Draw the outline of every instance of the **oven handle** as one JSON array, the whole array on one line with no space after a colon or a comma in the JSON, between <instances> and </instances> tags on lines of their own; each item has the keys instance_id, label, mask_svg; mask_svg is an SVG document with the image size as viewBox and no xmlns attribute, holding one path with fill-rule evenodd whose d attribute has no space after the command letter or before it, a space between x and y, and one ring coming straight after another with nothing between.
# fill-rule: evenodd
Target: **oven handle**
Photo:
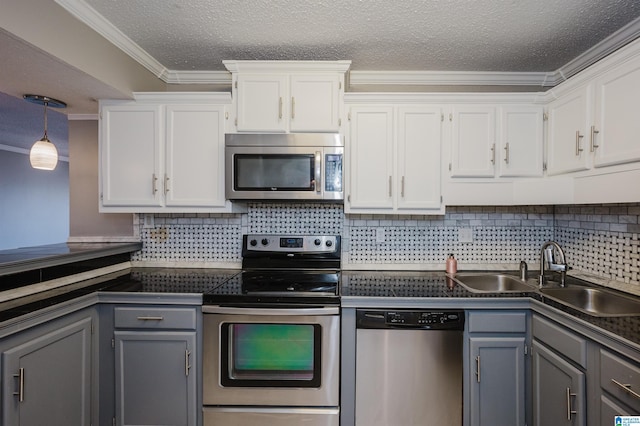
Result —
<instances>
[{"instance_id":1,"label":"oven handle","mask_svg":"<svg viewBox=\"0 0 640 426\"><path fill-rule=\"evenodd\" d=\"M339 315L339 307L304 308L253 308L225 307L212 305L202 306L202 313L215 314L245 315L249 314L254 315L283 316L316 315Z\"/></svg>"}]
</instances>

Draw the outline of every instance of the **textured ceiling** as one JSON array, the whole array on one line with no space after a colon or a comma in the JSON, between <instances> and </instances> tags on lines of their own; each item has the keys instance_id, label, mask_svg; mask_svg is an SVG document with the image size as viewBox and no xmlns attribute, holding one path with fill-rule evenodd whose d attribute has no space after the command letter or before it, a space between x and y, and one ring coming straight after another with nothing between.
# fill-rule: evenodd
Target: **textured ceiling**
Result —
<instances>
[{"instance_id":1,"label":"textured ceiling","mask_svg":"<svg viewBox=\"0 0 640 426\"><path fill-rule=\"evenodd\" d=\"M352 70L504 71L555 71L559 68L640 15L640 0L436 0L253 0L249 1L227 0L87 0L85 1L165 67L172 70L224 70L221 60L352 60Z\"/></svg>"}]
</instances>

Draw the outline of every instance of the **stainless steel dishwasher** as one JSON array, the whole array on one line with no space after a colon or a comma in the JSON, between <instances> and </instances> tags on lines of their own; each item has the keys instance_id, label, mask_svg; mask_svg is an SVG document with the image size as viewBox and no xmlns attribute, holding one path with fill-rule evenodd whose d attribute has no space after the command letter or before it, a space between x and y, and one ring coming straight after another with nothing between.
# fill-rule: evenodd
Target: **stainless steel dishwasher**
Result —
<instances>
[{"instance_id":1,"label":"stainless steel dishwasher","mask_svg":"<svg viewBox=\"0 0 640 426\"><path fill-rule=\"evenodd\" d=\"M356 312L357 325L356 336L356 426L421 426L462 425L462 370L464 311L398 310L362 310Z\"/></svg>"}]
</instances>

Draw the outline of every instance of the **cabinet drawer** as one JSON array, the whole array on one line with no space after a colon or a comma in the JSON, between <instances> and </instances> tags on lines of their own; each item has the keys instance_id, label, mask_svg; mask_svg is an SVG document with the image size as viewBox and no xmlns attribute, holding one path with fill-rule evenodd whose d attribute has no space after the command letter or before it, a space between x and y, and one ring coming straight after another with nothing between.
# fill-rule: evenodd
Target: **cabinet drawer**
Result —
<instances>
[{"instance_id":1,"label":"cabinet drawer","mask_svg":"<svg viewBox=\"0 0 640 426\"><path fill-rule=\"evenodd\" d=\"M636 412L640 412L640 366L632 363L613 354L601 348L600 353L601 366L600 371L600 381L602 389L608 392L622 402L630 407Z\"/></svg>"},{"instance_id":2,"label":"cabinet drawer","mask_svg":"<svg viewBox=\"0 0 640 426\"><path fill-rule=\"evenodd\" d=\"M196 329L196 310L191 308L183 308L133 307L116 307L114 313L114 320L115 328L132 328L155 329Z\"/></svg>"},{"instance_id":3,"label":"cabinet drawer","mask_svg":"<svg viewBox=\"0 0 640 426\"><path fill-rule=\"evenodd\" d=\"M470 312L468 318L468 330L470 333L481 332L491 332L520 333L526 332L527 327L526 312L507 312L509 311L497 312Z\"/></svg>"},{"instance_id":4,"label":"cabinet drawer","mask_svg":"<svg viewBox=\"0 0 640 426\"><path fill-rule=\"evenodd\" d=\"M534 315L532 323L533 333L533 338L544 343L567 358L585 368L587 363L587 340L567 329L542 318L538 316Z\"/></svg>"}]
</instances>

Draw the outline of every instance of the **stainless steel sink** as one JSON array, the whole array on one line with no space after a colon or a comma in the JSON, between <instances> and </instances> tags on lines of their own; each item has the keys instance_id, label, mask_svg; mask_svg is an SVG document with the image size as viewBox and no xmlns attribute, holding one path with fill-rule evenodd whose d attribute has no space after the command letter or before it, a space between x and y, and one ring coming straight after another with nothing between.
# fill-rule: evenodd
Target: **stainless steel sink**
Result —
<instances>
[{"instance_id":1,"label":"stainless steel sink","mask_svg":"<svg viewBox=\"0 0 640 426\"><path fill-rule=\"evenodd\" d=\"M470 291L475 292L526 292L530 292L535 291L535 287L531 284L525 282L516 277L504 274L488 273L461 273L455 275L454 280Z\"/></svg>"},{"instance_id":2,"label":"stainless steel sink","mask_svg":"<svg viewBox=\"0 0 640 426\"><path fill-rule=\"evenodd\" d=\"M622 316L631 316L640 315L640 299L638 299L598 288L578 286L570 286L568 287L557 287L541 288L540 292L544 295L580 311L593 316L607 317Z\"/></svg>"}]
</instances>

